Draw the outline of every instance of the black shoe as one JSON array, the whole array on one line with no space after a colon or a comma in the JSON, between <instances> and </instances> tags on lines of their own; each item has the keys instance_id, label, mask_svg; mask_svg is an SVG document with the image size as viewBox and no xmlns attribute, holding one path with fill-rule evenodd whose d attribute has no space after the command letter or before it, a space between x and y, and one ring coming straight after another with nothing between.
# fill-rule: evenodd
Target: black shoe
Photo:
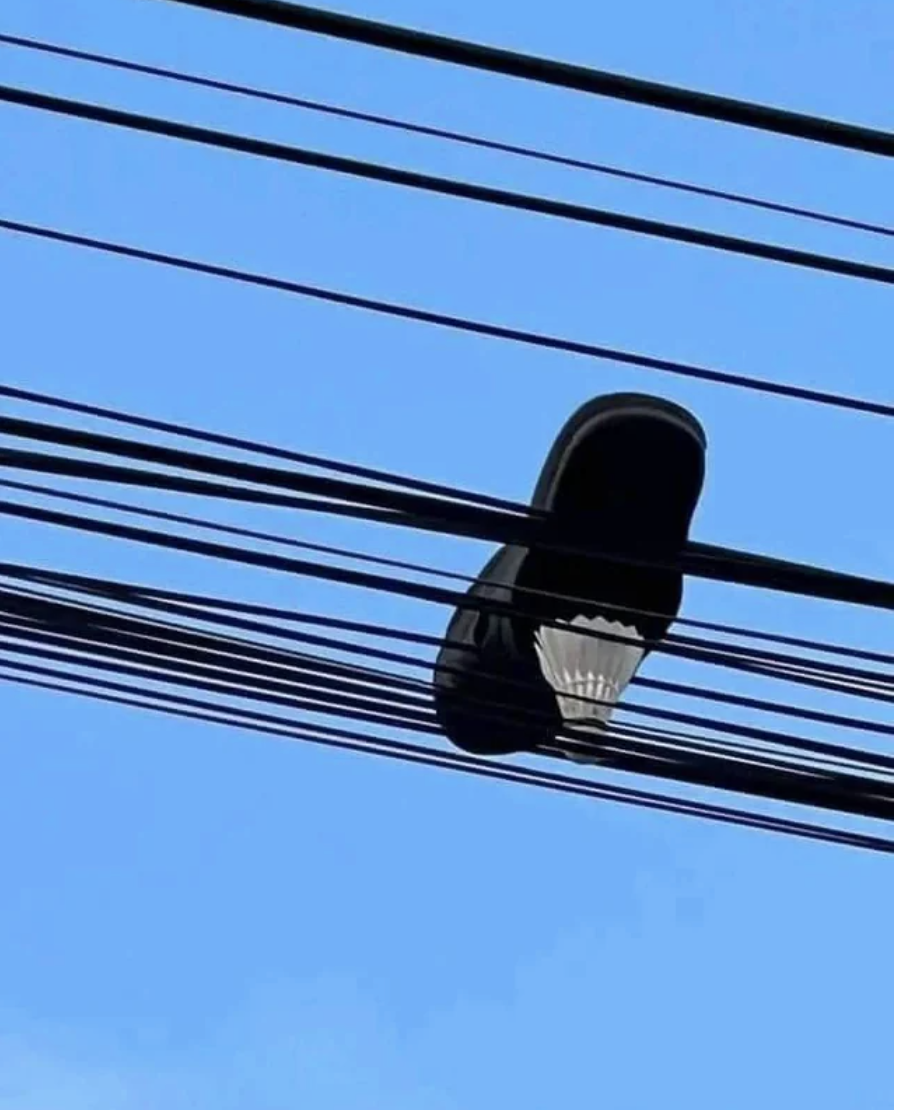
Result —
<instances>
[{"instance_id":1,"label":"black shoe","mask_svg":"<svg viewBox=\"0 0 900 1110\"><path fill-rule=\"evenodd\" d=\"M541 622L600 616L635 627L649 649L665 635L679 608L682 594L682 573L538 549L506 545L493 556L467 594L515 606L517 616L497 615L460 607L454 613L436 663L434 685L436 713L444 732L457 747L479 755L497 755L532 749L552 741L562 724L554 692L542 676L534 639ZM639 394L613 394L595 398L580 408L559 433L542 470L530 505L548 514L546 533L549 542L597 543L598 548L657 558L676 557L684 546L703 482L706 441L702 427L690 413L671 402ZM529 589L558 598L534 596Z\"/></svg>"}]
</instances>

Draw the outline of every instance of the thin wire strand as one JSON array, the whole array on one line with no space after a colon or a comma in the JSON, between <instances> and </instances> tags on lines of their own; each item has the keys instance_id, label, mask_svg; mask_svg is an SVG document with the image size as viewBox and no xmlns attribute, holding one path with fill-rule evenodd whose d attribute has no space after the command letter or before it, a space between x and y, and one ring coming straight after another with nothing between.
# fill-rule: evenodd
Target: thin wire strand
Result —
<instances>
[{"instance_id":1,"label":"thin wire strand","mask_svg":"<svg viewBox=\"0 0 900 1110\"><path fill-rule=\"evenodd\" d=\"M261 552L188 537L8 502L0 502L0 513L29 520L224 560L281 572L315 577L327 581L369 589L442 605L459 606L502 615L521 615L520 610L500 601L471 594L464 594L441 587L265 552ZM816 675L834 674L841 677L831 664L815 663L816 671L808 673L802 667L781 668L765 657L757 659L753 649L736 648L732 645L715 646L712 651L663 640L653 646L656 651L775 677L785 677L790 681L821 685ZM838 691L858 696L890 701L892 696L887 688L881 693L875 685L834 686ZM614 642L632 643L630 638L586 629L585 634ZM542 623L566 628L566 624L543 617Z\"/></svg>"},{"instance_id":2,"label":"thin wire strand","mask_svg":"<svg viewBox=\"0 0 900 1110\"><path fill-rule=\"evenodd\" d=\"M25 222L0 218L0 229L31 237L97 251L109 255L148 262L183 271L214 277L386 316L529 346L650 370L785 398L893 419L894 409L890 404L743 375L527 330L510 327L325 288L232 267L222 266L165 252L152 251L92 236L87 236Z\"/></svg>"},{"instance_id":3,"label":"thin wire strand","mask_svg":"<svg viewBox=\"0 0 900 1110\"><path fill-rule=\"evenodd\" d=\"M294 739L357 753L376 754L399 760L461 771L483 777L525 784L596 799L624 802L641 807L700 817L717 821L886 853L893 853L893 842L886 838L782 818L754 814L726 807L671 798L661 795L495 762L384 740L359 733L353 738L335 735L336 731L318 725L305 732L289 722L265 722L259 714L244 714L234 709L223 711L220 707L194 699L167 696L168 707L156 701L138 701L133 694L143 692L120 684L106 683L87 695L68 674L46 668L53 681L0 673L3 681L84 696L134 707L152 709L172 715L239 727L283 738ZM127 697L104 691L113 688L131 695Z\"/></svg>"},{"instance_id":4,"label":"thin wire strand","mask_svg":"<svg viewBox=\"0 0 900 1110\"><path fill-rule=\"evenodd\" d=\"M885 156L893 156L893 135L888 132L655 82L466 41L282 0L177 0L182 4L385 49L662 109Z\"/></svg>"},{"instance_id":5,"label":"thin wire strand","mask_svg":"<svg viewBox=\"0 0 900 1110\"><path fill-rule=\"evenodd\" d=\"M165 669L160 681L215 683L220 691L293 705L320 703L326 706L347 705L354 711L390 715L418 730L434 731L427 706L390 685L393 675L370 671L368 677L378 680L378 688L347 680L348 671L305 656L302 677L295 672L288 683L270 663L248 660L236 654L233 642L181 634L177 638L171 628L151 636L149 644L144 633L136 637L110 621L93 631L82 623L62 634L31 632L30 639L64 646L73 638L89 641L89 653L113 660L109 663L91 659L88 665L130 673L129 660ZM658 742L648 747L634 731L615 730L608 735L604 744L605 759L618 769L802 804L814 805L886 820L893 812L890 784L853 774L817 771L819 778L810 778L808 771L797 775L796 765L782 771L770 752L761 764L759 755L752 757L758 765L754 770L744 757L737 763L720 749L710 748L713 741L694 740L694 754L685 753L682 746L661 755ZM58 659L58 652L18 647L12 650ZM495 715L499 727L509 719L501 703ZM297 689L312 690L312 697L296 698ZM698 750L698 746L715 751L714 759ZM291 662L295 668L299 661L296 656Z\"/></svg>"},{"instance_id":6,"label":"thin wire strand","mask_svg":"<svg viewBox=\"0 0 900 1110\"><path fill-rule=\"evenodd\" d=\"M286 546L291 548L323 553L373 564L424 573L462 581L470 584L476 580L468 576L370 555L364 553L223 524L205 519L161 511L111 500L72 493L34 484L0 480L0 486L73 502L190 526ZM888 735L893 731L889 725L740 695L636 676L632 680L632 685L697 698L833 725ZM393 660L407 664L431 666L411 657L401 657L394 655ZM445 644L464 648L469 646L436 639L436 647ZM536 591L543 597L556 597L543 591Z\"/></svg>"},{"instance_id":7,"label":"thin wire strand","mask_svg":"<svg viewBox=\"0 0 900 1110\"><path fill-rule=\"evenodd\" d=\"M893 271L888 267L784 246L560 200L492 187L223 131L0 84L0 101L21 107L237 153L469 201L680 243L807 269L884 284L893 284Z\"/></svg>"},{"instance_id":8,"label":"thin wire strand","mask_svg":"<svg viewBox=\"0 0 900 1110\"><path fill-rule=\"evenodd\" d=\"M518 502L490 497L482 494L316 456L182 425L64 399L0 384L0 396L75 412L125 424L216 444L376 481L457 498L473 503L519 511L522 507ZM689 627L729 634L747 639L766 640L783 645L892 665L893 655L720 623L677 616L674 623ZM390 564L401 569L418 570L418 565L394 560L384 560L385 565ZM453 574L455 578L474 583L473 577ZM446 576L452 572L442 571L440 576ZM32 491L42 488L31 485ZM29 484L17 483L27 489ZM647 612L643 615L660 615Z\"/></svg>"},{"instance_id":9,"label":"thin wire strand","mask_svg":"<svg viewBox=\"0 0 900 1110\"><path fill-rule=\"evenodd\" d=\"M439 578L471 586L480 581L477 577L423 564L374 555L363 551L307 541L268 532L231 525L196 516L153 509L112 499L96 497L53 488L41 484L0 479L0 487L50 498L188 526L291 548ZM865 659L873 659L891 665L892 657L883 653L868 652L810 641L776 636L737 627L676 617L673 622L751 638L781 642L786 639L808 649ZM574 596L530 587L517 587L517 594L568 603L596 604ZM661 613L649 610L636 611L632 608L627 612L648 616L663 617ZM684 643L705 648L710 646L708 642L687 638ZM784 662L789 658L780 653L774 653L766 657L777 662ZM815 661L807 658L796 662L811 667ZM740 645L729 645L736 653L741 651ZM0 450L0 465L5 460ZM614 604L603 606L615 610ZM864 677L865 672L853 676Z\"/></svg>"},{"instance_id":10,"label":"thin wire strand","mask_svg":"<svg viewBox=\"0 0 900 1110\"><path fill-rule=\"evenodd\" d=\"M305 646L323 647L349 654L428 671L456 671L455 667L436 664L418 657L392 651L388 652L353 642L286 630L256 622L198 611L190 606L156 602L151 599L125 596L126 604L164 612L167 616L223 625L228 628L301 643ZM57 612L60 605L64 606L63 612L77 612L100 623L112 621L112 627L120 627L123 621L147 634L165 633L174 629L176 635L195 631L191 627L146 617L137 618L127 612L63 600L55 596L18 588L13 595L0 590L0 607L22 617L23 611L16 598L22 597L36 599L40 604L52 606L50 612ZM867 766L888 770L894 766L889 756L793 736L777 737L777 742L806 752L853 761L863 761ZM399 682L407 689L414 689L431 694L431 682L417 679L397 678L396 673L353 664L343 667L342 674L365 674L383 681ZM267 645L263 648L257 642L216 633L217 637L228 644L228 652L251 650L257 654L263 649L270 658L292 661L297 657L296 650L272 649ZM890 727L822 714L818 722L848 727L868 726L884 735L891 735ZM643 683L649 687L701 696L707 692L678 684L648 682ZM511 695L524 684L511 680L498 677L498 684ZM776 740L775 733L754 734L753 739ZM392 635L392 630L380 627L375 630L379 636ZM708 719L703 726L715 729L720 722ZM578 697L579 702L596 703L596 699ZM780 712L785 707L766 706L771 712ZM734 703L747 707L744 699L736 698ZM202 636L210 635L206 629L196 630ZM442 641L435 637L435 645L440 646ZM301 657L308 660L309 656L301 652ZM755 703L757 709L766 703ZM119 589L119 603L123 600Z\"/></svg>"},{"instance_id":11,"label":"thin wire strand","mask_svg":"<svg viewBox=\"0 0 900 1110\"><path fill-rule=\"evenodd\" d=\"M677 556L663 557L638 552L596 547L573 534L558 540L546 527L553 520L523 504L515 514L421 494L250 463L21 418L0 415L0 434L166 466L320 497L323 512L335 500L377 509L381 521L442 533L539 548L634 567L669 570L710 579L892 610L894 585L888 582L689 541ZM105 476L105 480L145 484L152 479L136 470L67 457L4 450L1 455L7 465L19 465L60 474ZM158 488L181 481L157 474L151 477Z\"/></svg>"},{"instance_id":12,"label":"thin wire strand","mask_svg":"<svg viewBox=\"0 0 900 1110\"><path fill-rule=\"evenodd\" d=\"M263 102L296 108L338 118L371 124L393 130L444 140L479 149L483 149L702 197L887 237L893 237L893 229L885 225L832 214L801 206L773 201L749 195L627 169L607 164L419 123L191 73L25 37L0 33L0 43L53 56L87 62L125 72L161 78L182 84L236 95Z\"/></svg>"},{"instance_id":13,"label":"thin wire strand","mask_svg":"<svg viewBox=\"0 0 900 1110\"><path fill-rule=\"evenodd\" d=\"M798 804L810 805L882 820L889 819L894 810L890 783L855 775L816 772L782 771L770 761L753 766L745 760L723 759L720 748L714 759L702 754L660 750L658 743L650 746L618 731L610 734L604 747L605 761L614 769ZM385 700L384 691L360 697L356 686L334 678L302 679L298 689L312 690L312 695L297 696L298 678L287 684L256 676L249 688L228 654L219 654L220 666L193 652L185 660L184 651L169 647L166 652L174 659L153 659L152 670L165 669L155 680L170 683L196 685L223 693L308 709L323 705L328 713L353 716L361 712L367 719L394 720L396 726L433 733L430 714L423 713L418 704L394 692ZM146 654L136 652L107 629L102 643L92 642L89 651L111 659L91 659L87 665L120 673L148 675L146 667L135 669L127 660L147 661ZM14 651L57 660L73 659L70 653L15 645ZM39 640L59 643L59 637L43 635Z\"/></svg>"}]
</instances>

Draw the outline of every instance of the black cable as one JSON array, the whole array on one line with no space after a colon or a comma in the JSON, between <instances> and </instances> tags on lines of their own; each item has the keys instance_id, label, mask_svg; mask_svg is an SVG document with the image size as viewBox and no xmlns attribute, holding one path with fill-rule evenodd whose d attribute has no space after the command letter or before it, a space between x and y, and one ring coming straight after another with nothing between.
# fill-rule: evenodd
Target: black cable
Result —
<instances>
[{"instance_id":1,"label":"black cable","mask_svg":"<svg viewBox=\"0 0 900 1110\"><path fill-rule=\"evenodd\" d=\"M143 667L128 661L128 653L105 653L112 658L91 659L89 665L70 651L60 651L53 648L5 642L0 638L0 652L11 650L28 657L58 662L70 666L91 666L104 672L140 677L163 684L202 690L225 696L248 697L281 707L391 727L436 737L441 734L437 724L429 717L392 704L380 705L377 700L355 698L315 687L307 694L281 692L259 688L249 694L243 693L239 684L225 672L203 676L202 668L193 668L183 665L180 673L164 669L148 660Z\"/></svg>"},{"instance_id":2,"label":"black cable","mask_svg":"<svg viewBox=\"0 0 900 1110\"><path fill-rule=\"evenodd\" d=\"M164 712L175 716L252 729L261 733L360 753L377 754L404 761L462 771L484 777L542 787L551 790L598 799L624 802L642 807L701 817L722 822L888 853L893 851L892 841L881 837L702 803L517 766L437 751L421 746L315 725L303 730L286 720L231 708L227 709L194 699L165 695L152 702L136 700L135 693L147 696L144 692L122 684L93 682L98 690L117 690L116 694L94 691L87 695L100 700ZM20 677L25 668L21 664L18 676L0 673L0 678L5 681L85 696L84 689L74 684L81 678L47 668L31 667L29 673L44 674L56 682ZM118 692L125 692L129 697L118 696Z\"/></svg>"},{"instance_id":3,"label":"black cable","mask_svg":"<svg viewBox=\"0 0 900 1110\"><path fill-rule=\"evenodd\" d=\"M381 48L691 115L884 156L893 155L893 137L891 133L651 81L465 41L281 0L179 0L180 3Z\"/></svg>"},{"instance_id":4,"label":"black cable","mask_svg":"<svg viewBox=\"0 0 900 1110\"><path fill-rule=\"evenodd\" d=\"M432 585L342 568L199 541L188 541L183 537L132 528L94 520L84 524L82 518L6 502L0 504L0 511L66 527L94 531L127 539L157 543L217 558L249 562L290 573L303 574L443 605L461 605L482 611L529 618L529 612L520 605L513 605ZM708 663L877 700L893 700L891 675L737 645L670 634L667 639L655 645L656 651ZM88 471L105 465L79 462L73 466L65 459L61 470ZM587 630L584 634L615 642L630 642L614 633ZM193 480L174 478L170 484L179 489ZM8 455L0 448L0 463L7 461ZM541 623L555 623L542 614ZM168 488L164 481L159 488ZM105 468L118 471L123 468Z\"/></svg>"},{"instance_id":5,"label":"black cable","mask_svg":"<svg viewBox=\"0 0 900 1110\"><path fill-rule=\"evenodd\" d=\"M312 551L399 569L442 576L469 584L474 580L470 576L436 570L426 566L372 556L364 553L224 524L208 520L55 489L30 483L0 480L0 486L38 495L145 517L262 541L301 550ZM657 680L634 676L630 685L696 698L842 727L847 727L892 736L891 725L850 717L703 688L690 687L676 682ZM364 653L390 661L431 668L431 664L408 656L368 649ZM538 590L542 597L553 596ZM443 642L435 637L435 647ZM352 650L361 651L355 644Z\"/></svg>"},{"instance_id":6,"label":"black cable","mask_svg":"<svg viewBox=\"0 0 900 1110\"><path fill-rule=\"evenodd\" d=\"M800 657L760 647L705 640L701 638L670 632L667 637L670 642L682 648L695 648L701 651L718 650L726 651L738 658L765 667L770 665L779 670L791 671L795 669L851 682L858 681L860 685L877 687L888 693L893 691L893 673L817 660L807 657Z\"/></svg>"},{"instance_id":7,"label":"black cable","mask_svg":"<svg viewBox=\"0 0 900 1110\"><path fill-rule=\"evenodd\" d=\"M277 161L477 202L671 241L824 272L889 284L893 283L893 271L887 267L773 244L538 196L511 191L236 134L8 86L0 84L0 101L19 106Z\"/></svg>"},{"instance_id":8,"label":"black cable","mask_svg":"<svg viewBox=\"0 0 900 1110\"><path fill-rule=\"evenodd\" d=\"M399 514L397 523L406 523L401 516L406 513L421 529L507 543L543 547L587 556L601 562L622 563L674 570L705 578L887 609L893 608L893 587L891 583L689 541L678 557L670 559L580 544L577 537L562 545L544 535L542 517L523 504L517 514L473 506L403 490L393 490L362 483L290 471L143 442L36 421L0 415L0 433L78 449L107 453L120 457L306 493ZM20 465L61 474L102 476L104 465L77 459L3 450L0 457L8 465ZM134 470L116 468L116 481L143 482ZM167 477L154 476L161 484ZM327 511L328 500L321 505Z\"/></svg>"},{"instance_id":9,"label":"black cable","mask_svg":"<svg viewBox=\"0 0 900 1110\"><path fill-rule=\"evenodd\" d=\"M720 747L714 757L678 746L642 743L636 731L616 729L606 735L601 749L603 761L610 770L651 776L689 785L736 792L763 799L823 808L850 815L889 820L894 810L890 782L860 776L793 767L780 771L777 761L724 756ZM164 685L184 686L226 696L266 702L286 708L330 715L434 735L438 728L413 705L406 708L396 695L388 700L347 695L334 680L279 685L256 677L249 688L222 666L199 666L181 661L146 665L146 657L127 650L93 644L90 650L102 658L86 658L83 653L12 643L4 646L16 654L119 674L146 678ZM37 642L60 643L59 638L36 636ZM584 740L578 737L574 749L584 748Z\"/></svg>"},{"instance_id":10,"label":"black cable","mask_svg":"<svg viewBox=\"0 0 900 1110\"><path fill-rule=\"evenodd\" d=\"M0 396L97 417L133 426L238 449L389 484L455 498L473 503L519 511L522 507L520 503L483 494L317 456L173 423L12 387L0 384ZM684 626L730 634L747 639L766 640L788 646L892 665L893 655L802 638L678 616L675 622ZM379 560L384 564L404 569L434 573L431 569L395 560ZM37 492L47 488L25 483L8 482L3 484ZM475 580L470 576L441 571L439 575L471 583ZM340 549L334 548L332 553L341 554Z\"/></svg>"},{"instance_id":11,"label":"black cable","mask_svg":"<svg viewBox=\"0 0 900 1110\"><path fill-rule=\"evenodd\" d=\"M419 729L431 718L422 703L383 686L397 676L370 670L365 675L313 657L292 655L289 665L302 668L286 681L284 652L273 656L280 669L272 666L273 653L238 640L243 652L237 650L233 638L220 642L216 638L167 627L148 632L121 618L106 618L94 629L81 618L64 609L62 638L58 633L30 633L33 641L64 645L73 635L90 641L89 653L114 659L108 666L120 671L129 661L146 662L148 650L154 652L153 667L174 668L190 682L210 679L240 696L298 704L295 691L313 689L314 700L326 705L345 705L352 710L393 714L398 725ZM701 738L695 739L692 754L672 747L661 759L658 744L641 743L641 734L615 729L604 742L604 755L613 768L795 803L812 805L887 820L894 811L890 784L854 774L818 771L816 776L769 756L765 761L758 753L751 763L745 757L736 761ZM241 658L249 645L259 658ZM373 678L381 682L381 694L370 687ZM182 681L168 672L159 681ZM39 655L57 659L57 653L37 651ZM91 659L89 665L107 668L107 664ZM33 611L35 603L25 600L22 604ZM716 755L703 755L703 747ZM348 681L347 675L357 677L357 682Z\"/></svg>"},{"instance_id":12,"label":"black cable","mask_svg":"<svg viewBox=\"0 0 900 1110\"><path fill-rule=\"evenodd\" d=\"M773 741L779 746L787 745L799 751L807 751L836 756L845 761L849 759L856 764L864 763L869 766L889 769L892 765L890 759L872 753L809 741L793 736L787 737L780 734L741 729L726 724L724 731L729 734L761 739L765 742ZM103 583L86 580L79 576L61 575L45 572L38 572L32 576L25 572L20 577L31 578L44 583L59 579L66 589L79 588L123 600L132 605L146 605L149 598L133 596L130 587L124 590L121 585L109 584L113 590L103 589ZM276 615L280 618L341 628L370 635L384 636L386 630L353 622L342 621L334 618L315 618L308 614L301 614L232 602L222 602L223 607L240 611L262 612L267 615ZM166 612L196 620L216 622L220 621L230 627L240 627L242 631L249 630L271 636L286 637L303 641L307 638L302 635L271 626L260 626L238 620L232 620L208 613L198 612L195 608L181 609L164 604L155 606ZM617 741L646 737L652 740L660 735L659 730L637 729L633 726L627 727L617 726L616 734L610 738ZM685 744L709 748L712 738L708 741L701 737L692 737L683 733L674 734L668 733L670 740L681 747ZM429 641L428 637L406 632L397 636L413 642ZM720 722L694 718L684 718L697 722L704 728L718 728ZM376 671L373 676L380 681L388 680L393 684L397 684L397 677ZM506 706L498 720L498 727L504 727L509 719L510 706ZM646 773L659 773L658 761L653 766L631 767ZM713 750L720 750L725 746L734 746L716 737ZM707 777L708 784L727 788L727 783L718 782ZM411 727L407 721L394 720L394 724L400 727ZM662 768L664 778L674 773L671 768ZM197 599L189 595L172 595L185 598L196 603ZM308 637L318 646L322 646L323 641L317 641L315 637ZM736 788L741 789L743 781L739 775ZM339 650L350 650L352 645L344 644ZM404 679L401 684L408 688L411 684ZM582 742L576 735L576 747ZM421 690L424 685L414 680ZM211 599L199 599L205 603ZM215 599L217 606L221 599ZM151 609L155 605L150 601ZM698 773L694 770L694 779ZM490 716L494 713L488 710ZM572 747L571 739L568 744Z\"/></svg>"},{"instance_id":13,"label":"black cable","mask_svg":"<svg viewBox=\"0 0 900 1110\"><path fill-rule=\"evenodd\" d=\"M381 639L387 639L429 648L440 648L444 642L443 638L415 631L326 615L262 605L207 595L202 596L82 575L0 562L0 573L19 580L53 586L144 606L162 607L165 612L170 605L199 606L206 612L217 610L214 620L228 622L218 611L246 614L285 621L292 625L299 623ZM484 598L449 595L481 611L508 611L499 606L493 607ZM353 578L353 584L389 589L390 579L360 582ZM726 650L701 661L728 666ZM453 605L449 597L441 600L430 594L418 598ZM664 641L655 649L665 653L668 644ZM286 630L279 630L276 635L291 636ZM680 644L671 654L681 656ZM721 645L725 650L731 645ZM777 672L768 677L778 677Z\"/></svg>"},{"instance_id":14,"label":"black cable","mask_svg":"<svg viewBox=\"0 0 900 1110\"><path fill-rule=\"evenodd\" d=\"M409 121L194 74L24 37L0 33L0 43L59 57L87 62L126 72L162 78L183 84L237 95L265 102L302 109L338 118L368 123L403 132L446 140L475 148L510 154L550 164L576 169L643 184L647 184L680 192L888 237L893 237L893 229L887 226L798 206L626 169L619 167Z\"/></svg>"},{"instance_id":15,"label":"black cable","mask_svg":"<svg viewBox=\"0 0 900 1110\"><path fill-rule=\"evenodd\" d=\"M440 666L417 656L379 649L349 641L301 632L255 621L199 611L187 606L126 595L119 588L112 593L119 602L163 612L167 616L210 624L219 624L227 628L286 640L293 643L322 648L417 669L454 671L454 667ZM15 593L0 589L0 610L22 617L34 613L33 604L51 606L51 613L77 613L97 627L105 627L109 621L117 629L125 620L128 628L138 628L144 634L170 636L182 637L185 630L205 636L210 635L206 629L195 630L190 626L144 617L136 618L132 614L90 605L19 588ZM884 770L893 769L892 758L877 753L791 735L751 733L741 732L741 738L760 740L814 755ZM417 679L398 678L394 673L353 664L341 665L341 673L391 682L406 689L415 689L431 698L431 683ZM229 635L223 639L221 633L216 633L217 641L226 642L229 658L245 653L249 642L253 653L291 664L297 656L296 650L275 649ZM824 714L809 718L843 727L861 727L886 735L892 734L891 727ZM706 692L681 685L644 680L644 686L695 696L706 696ZM513 698L521 683L498 678L498 684ZM772 712L781 712L783 707L750 702L750 708L765 708ZM702 727L716 730L721 721L704 719ZM394 631L381 626L373 630L379 636L391 636ZM702 738L671 734L681 740ZM513 708L512 703L500 702L504 709ZM743 700L736 697L734 703L747 707ZM304 653L302 659L317 658ZM316 668L321 669L320 662L316 659ZM587 697L576 700L591 702ZM443 641L435 638L436 646ZM723 743L717 736L716 743ZM195 603L203 601L195 597Z\"/></svg>"},{"instance_id":16,"label":"black cable","mask_svg":"<svg viewBox=\"0 0 900 1110\"><path fill-rule=\"evenodd\" d=\"M828 406L893 418L893 405L713 369L521 329L508 327L342 292L161 252L151 251L90 236L85 236L23 222L0 218L0 229L121 257L150 262L185 271L216 277L388 316L527 345L680 376Z\"/></svg>"},{"instance_id":17,"label":"black cable","mask_svg":"<svg viewBox=\"0 0 900 1110\"><path fill-rule=\"evenodd\" d=\"M165 533L22 505L0 502L0 513L30 520L147 544L277 571L311 576L327 581L360 587L444 605L464 605L483 612L509 614L509 607L500 602L479 596L465 595L440 587L377 575L371 573L313 563L307 560L261 552ZM754 660L746 661L744 652L732 659L726 651L704 651L662 641L654 647L659 652L735 668L747 672L779 677L776 669L762 670ZM882 699L873 692L849 687L842 692ZM605 632L596 634L598 638L619 641L621 637ZM802 675L792 673L789 681L803 682Z\"/></svg>"},{"instance_id":18,"label":"black cable","mask_svg":"<svg viewBox=\"0 0 900 1110\"><path fill-rule=\"evenodd\" d=\"M328 555L376 566L402 570L471 585L479 580L473 576L408 561L372 555L361 551L312 542L254 529L229 525L203 518L149 508L106 498L100 498L28 482L0 479L0 487L50 498L197 528L315 553ZM794 658L783 653L767 652L738 645L727 645L727 650L759 660L813 669L818 663L810 658ZM892 665L893 659L888 655L799 640L797 645L826 653L877 660ZM678 623L760 640L780 640L789 639L735 627L676 617ZM516 591L520 596L533 597L576 604L584 599L534 588L521 587ZM709 649L711 642L671 633L669 639L686 646ZM849 678L872 680L876 673L860 669L850 670L844 665L844 669L833 671ZM0 465L10 465L10 459L0 447ZM647 610L639 610L641 616L661 617L665 615ZM620 607L607 603L604 608L622 608L634 615L638 612L634 608ZM838 666L833 664L818 664L826 668ZM593 606L595 602L584 602Z\"/></svg>"},{"instance_id":19,"label":"black cable","mask_svg":"<svg viewBox=\"0 0 900 1110\"><path fill-rule=\"evenodd\" d=\"M882 817L890 812L872 791L884 789L874 780L830 774L814 783L807 775L786 777L775 768L754 770L743 760L737 770L721 763L721 756L712 762L698 753L681 758L677 768L668 757L659 758L658 749L632 742L622 749L622 741L629 738L618 733L610 737L612 767L627 771L654 774L677 781L689 781L724 789L737 789L750 794L769 796L772 789L778 789L783 800ZM184 678L184 673L197 677L198 667L180 664L182 673L175 675L121 663L122 656L134 658L134 650L124 652L108 645L108 630L104 628L101 647L94 643L90 652L112 655L115 662L105 662L44 649L13 646L15 652L58 661L74 661L77 666L98 666L102 669L146 677L156 682L196 685L225 695L255 698L318 712L322 706L330 713L384 723L416 731L432 731L421 718L400 712L395 704L387 706L388 713L360 713L360 699L333 698L317 690L314 698L298 698L282 693L262 692L257 679L257 688L234 687L233 670L201 668L199 677ZM230 639L219 651L218 658L234 662ZM853 794L848 794L842 783L857 784ZM168 642L172 634L167 628L162 633ZM371 707L370 702L362 702L363 710ZM272 683L263 686L271 691Z\"/></svg>"},{"instance_id":20,"label":"black cable","mask_svg":"<svg viewBox=\"0 0 900 1110\"><path fill-rule=\"evenodd\" d=\"M101 406L86 404L47 394L0 384L0 396L109 420L115 422L248 452L372 481L458 499L480 505L517 511L521 508L518 502L374 468L348 463L322 456L166 421L158 420Z\"/></svg>"}]
</instances>

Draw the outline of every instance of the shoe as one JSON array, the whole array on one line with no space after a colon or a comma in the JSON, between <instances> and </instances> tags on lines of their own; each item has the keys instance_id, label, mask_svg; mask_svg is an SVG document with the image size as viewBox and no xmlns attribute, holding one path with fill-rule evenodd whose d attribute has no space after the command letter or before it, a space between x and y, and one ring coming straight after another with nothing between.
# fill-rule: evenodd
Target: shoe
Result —
<instances>
[{"instance_id":1,"label":"shoe","mask_svg":"<svg viewBox=\"0 0 900 1110\"><path fill-rule=\"evenodd\" d=\"M537 645L544 622L601 619L628 627L643 641L640 661L666 633L680 606L684 576L679 572L532 547L503 546L495 553L466 594L516 609L515 615L482 612L461 605L453 615L436 662L433 684L437 717L448 738L460 749L483 756L532 750L552 742L563 723L556 689L548 682ZM702 426L687 410L659 398L638 394L610 394L590 400L570 418L555 441L540 474L530 505L546 516L544 534L549 544L589 545L635 558L677 558L684 546L703 483L706 440Z\"/></svg>"}]
</instances>

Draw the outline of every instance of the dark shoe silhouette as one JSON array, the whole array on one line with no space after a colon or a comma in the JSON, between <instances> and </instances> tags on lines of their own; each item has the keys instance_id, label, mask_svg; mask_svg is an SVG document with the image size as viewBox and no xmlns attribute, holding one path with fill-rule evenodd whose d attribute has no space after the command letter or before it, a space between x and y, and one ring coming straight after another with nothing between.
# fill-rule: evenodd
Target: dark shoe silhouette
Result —
<instances>
[{"instance_id":1,"label":"dark shoe silhouette","mask_svg":"<svg viewBox=\"0 0 900 1110\"><path fill-rule=\"evenodd\" d=\"M562 722L554 690L543 676L534 640L542 622L599 616L635 628L648 650L665 635L682 602L682 574L676 571L533 548L506 545L495 553L467 594L514 607L517 615L487 613L461 607L454 613L436 663L434 679L435 707L442 729L455 745L474 754L494 755L532 749L552 741ZM530 505L547 514L544 536L549 543L580 545L595 543L598 549L626 554L634 559L677 557L684 546L703 482L706 441L702 427L689 412L663 399L637 394L612 394L593 399L578 410L559 433L542 470Z\"/></svg>"}]
</instances>

